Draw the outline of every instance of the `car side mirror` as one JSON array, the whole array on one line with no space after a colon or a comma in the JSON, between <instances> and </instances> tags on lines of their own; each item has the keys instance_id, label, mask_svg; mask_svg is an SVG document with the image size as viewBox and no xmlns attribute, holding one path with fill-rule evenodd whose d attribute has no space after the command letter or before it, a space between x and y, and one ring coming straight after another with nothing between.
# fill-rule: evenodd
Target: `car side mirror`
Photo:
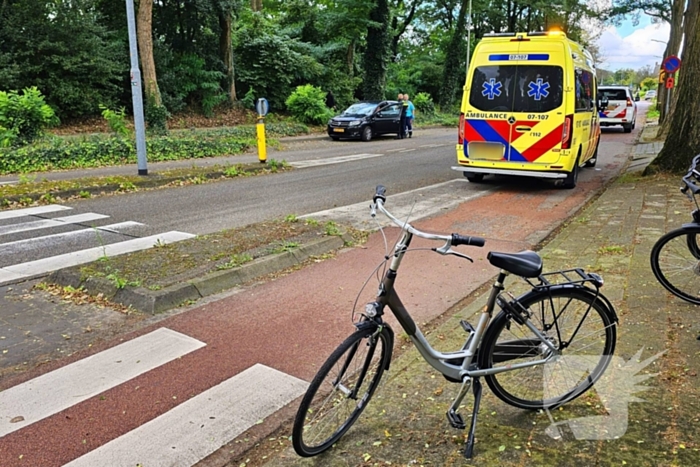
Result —
<instances>
[{"instance_id":1,"label":"car side mirror","mask_svg":"<svg viewBox=\"0 0 700 467\"><path fill-rule=\"evenodd\" d=\"M607 96L603 96L598 102L598 108L599 110L603 110L606 109L609 103Z\"/></svg>"}]
</instances>

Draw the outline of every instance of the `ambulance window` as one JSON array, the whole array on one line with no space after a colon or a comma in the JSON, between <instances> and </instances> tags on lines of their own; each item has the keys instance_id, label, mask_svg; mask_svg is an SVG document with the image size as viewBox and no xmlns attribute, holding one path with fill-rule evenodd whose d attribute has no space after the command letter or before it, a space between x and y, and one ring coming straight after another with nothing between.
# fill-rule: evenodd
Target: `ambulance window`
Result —
<instances>
[{"instance_id":1,"label":"ambulance window","mask_svg":"<svg viewBox=\"0 0 700 467\"><path fill-rule=\"evenodd\" d=\"M576 86L575 91L575 106L577 112L583 112L590 111L593 107L593 92L594 78L591 72L579 69L575 69L575 82Z\"/></svg>"},{"instance_id":2,"label":"ambulance window","mask_svg":"<svg viewBox=\"0 0 700 467\"><path fill-rule=\"evenodd\" d=\"M561 106L563 98L563 71L561 67L555 66L527 65L501 65L478 67L474 70L469 101L472 106L481 111L502 111L535 113L548 112Z\"/></svg>"}]
</instances>

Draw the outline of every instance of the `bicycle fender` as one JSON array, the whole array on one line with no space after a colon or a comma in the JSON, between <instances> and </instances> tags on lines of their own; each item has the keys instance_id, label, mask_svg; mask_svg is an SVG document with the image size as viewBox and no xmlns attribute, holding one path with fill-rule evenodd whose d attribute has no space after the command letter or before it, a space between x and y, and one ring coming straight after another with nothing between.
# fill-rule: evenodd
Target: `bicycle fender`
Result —
<instances>
[{"instance_id":1,"label":"bicycle fender","mask_svg":"<svg viewBox=\"0 0 700 467\"><path fill-rule=\"evenodd\" d=\"M619 322L619 320L614 307L607 297L601 292L580 284L556 284L546 288L548 289L531 290L517 297L516 300L523 300L531 294L535 294L546 293L546 290L573 289L583 292L590 296L590 298L598 301L602 303L612 321Z\"/></svg>"},{"instance_id":2,"label":"bicycle fender","mask_svg":"<svg viewBox=\"0 0 700 467\"><path fill-rule=\"evenodd\" d=\"M393 329L386 323L382 323L383 328L381 332L385 334L387 339L388 353L388 357L387 361L385 365L385 370L389 370L390 364L391 363L395 337ZM379 327L379 323L372 321L362 321L353 324L359 330L368 330L372 332L376 331Z\"/></svg>"}]
</instances>

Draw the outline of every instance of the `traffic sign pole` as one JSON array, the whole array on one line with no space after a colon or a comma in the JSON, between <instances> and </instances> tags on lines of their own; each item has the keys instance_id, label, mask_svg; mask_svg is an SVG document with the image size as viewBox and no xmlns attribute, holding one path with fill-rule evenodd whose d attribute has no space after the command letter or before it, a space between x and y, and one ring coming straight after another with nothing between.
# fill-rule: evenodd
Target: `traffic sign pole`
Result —
<instances>
[{"instance_id":1,"label":"traffic sign pole","mask_svg":"<svg viewBox=\"0 0 700 467\"><path fill-rule=\"evenodd\" d=\"M267 114L269 110L269 105L266 99L260 97L256 104L256 110L258 114L258 118L256 126L257 140L258 154L260 163L265 163L267 162L264 118Z\"/></svg>"},{"instance_id":2,"label":"traffic sign pole","mask_svg":"<svg viewBox=\"0 0 700 467\"><path fill-rule=\"evenodd\" d=\"M668 117L670 102L672 95L672 89L675 85L674 74L681 66L682 60L675 55L670 55L663 60L661 67L665 72L665 85L666 89L665 108L664 118Z\"/></svg>"}]
</instances>

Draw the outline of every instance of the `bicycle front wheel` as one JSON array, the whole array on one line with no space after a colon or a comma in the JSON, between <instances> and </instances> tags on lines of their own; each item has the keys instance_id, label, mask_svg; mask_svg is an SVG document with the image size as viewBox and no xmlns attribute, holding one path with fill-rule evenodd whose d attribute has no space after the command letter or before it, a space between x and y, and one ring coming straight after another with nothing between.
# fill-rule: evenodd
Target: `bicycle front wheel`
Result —
<instances>
[{"instance_id":1,"label":"bicycle front wheel","mask_svg":"<svg viewBox=\"0 0 700 467\"><path fill-rule=\"evenodd\" d=\"M552 353L551 349L527 326L517 324L502 310L488 328L479 351L479 365L481 369L493 368L506 370L485 377L487 383L495 395L505 402L518 408L531 409L553 408L570 401L584 393L600 378L611 360L616 341L616 325L606 306L589 291L567 287L532 292L521 298L520 303L531 312L529 320L561 354L545 364L512 369L516 365L545 359Z\"/></svg>"},{"instance_id":2,"label":"bicycle front wheel","mask_svg":"<svg viewBox=\"0 0 700 467\"><path fill-rule=\"evenodd\" d=\"M661 285L677 297L694 304L700 304L700 246L698 246L698 234L700 234L700 226L677 229L666 234L657 241L651 252L650 260L653 273Z\"/></svg>"},{"instance_id":3,"label":"bicycle front wheel","mask_svg":"<svg viewBox=\"0 0 700 467\"><path fill-rule=\"evenodd\" d=\"M390 346L391 340L386 329L378 333L376 329L357 330L350 336L334 351L315 376L302 400L294 421L292 440L295 451L301 456L306 457L315 456L330 448L353 424L367 405L377 387L390 359Z\"/></svg>"}]
</instances>

